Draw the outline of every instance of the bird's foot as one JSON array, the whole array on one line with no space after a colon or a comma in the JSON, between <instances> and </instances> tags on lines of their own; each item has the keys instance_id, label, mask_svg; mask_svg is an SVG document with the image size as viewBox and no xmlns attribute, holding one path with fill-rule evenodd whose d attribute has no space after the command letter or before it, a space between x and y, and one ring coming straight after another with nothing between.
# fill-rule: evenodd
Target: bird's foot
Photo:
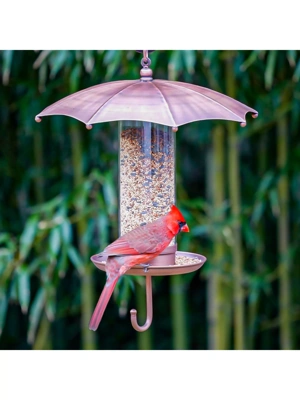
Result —
<instances>
[{"instance_id":1,"label":"bird's foot","mask_svg":"<svg viewBox=\"0 0 300 400\"><path fill-rule=\"evenodd\" d=\"M144 266L144 272L148 272L148 271L150 264L140 264L143 268Z\"/></svg>"}]
</instances>

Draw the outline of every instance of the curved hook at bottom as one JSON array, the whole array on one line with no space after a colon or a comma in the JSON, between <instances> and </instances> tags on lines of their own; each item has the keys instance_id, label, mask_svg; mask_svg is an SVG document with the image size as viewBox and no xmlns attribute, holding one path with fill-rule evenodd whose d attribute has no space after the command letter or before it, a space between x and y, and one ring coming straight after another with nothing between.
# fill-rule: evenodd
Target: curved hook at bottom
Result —
<instances>
[{"instance_id":1,"label":"curved hook at bottom","mask_svg":"<svg viewBox=\"0 0 300 400\"><path fill-rule=\"evenodd\" d=\"M147 317L146 321L144 325L140 326L139 325L137 321L137 310L134 309L130 311L131 317L131 323L134 329L139 332L143 332L147 330L151 325L153 317L153 313L152 294L152 284L151 275L146 275L146 301Z\"/></svg>"}]
</instances>

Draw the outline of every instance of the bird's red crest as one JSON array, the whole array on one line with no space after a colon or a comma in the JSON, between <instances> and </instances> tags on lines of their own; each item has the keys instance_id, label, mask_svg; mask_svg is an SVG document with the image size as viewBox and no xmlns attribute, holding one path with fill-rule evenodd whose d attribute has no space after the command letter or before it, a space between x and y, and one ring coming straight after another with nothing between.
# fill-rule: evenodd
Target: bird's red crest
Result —
<instances>
[{"instance_id":1,"label":"bird's red crest","mask_svg":"<svg viewBox=\"0 0 300 400\"><path fill-rule=\"evenodd\" d=\"M184 222L185 220L182 214L179 210L174 204L173 206L172 204L171 209L169 213L172 217L173 218L177 220L177 221L181 221Z\"/></svg>"}]
</instances>

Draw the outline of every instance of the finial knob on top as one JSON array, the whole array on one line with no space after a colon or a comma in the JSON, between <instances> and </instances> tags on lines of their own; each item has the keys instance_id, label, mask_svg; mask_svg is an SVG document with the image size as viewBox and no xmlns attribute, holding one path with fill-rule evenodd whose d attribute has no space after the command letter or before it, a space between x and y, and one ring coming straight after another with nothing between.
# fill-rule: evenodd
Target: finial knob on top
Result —
<instances>
[{"instance_id":1,"label":"finial knob on top","mask_svg":"<svg viewBox=\"0 0 300 400\"><path fill-rule=\"evenodd\" d=\"M140 70L141 81L149 81L153 80L152 75L152 70L146 66L144 67Z\"/></svg>"}]
</instances>

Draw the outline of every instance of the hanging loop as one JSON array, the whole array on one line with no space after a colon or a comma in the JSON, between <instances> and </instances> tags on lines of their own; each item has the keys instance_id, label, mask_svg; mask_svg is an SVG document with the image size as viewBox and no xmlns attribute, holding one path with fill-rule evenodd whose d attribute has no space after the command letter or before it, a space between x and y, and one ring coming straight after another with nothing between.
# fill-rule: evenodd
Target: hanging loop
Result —
<instances>
[{"instance_id":1,"label":"hanging loop","mask_svg":"<svg viewBox=\"0 0 300 400\"><path fill-rule=\"evenodd\" d=\"M141 64L143 68L140 71L140 73L141 81L144 82L152 81L153 80L152 75L152 70L148 67L151 65L151 61L149 57L147 55L155 50L138 50L136 51L144 55L141 61Z\"/></svg>"},{"instance_id":2,"label":"hanging loop","mask_svg":"<svg viewBox=\"0 0 300 400\"><path fill-rule=\"evenodd\" d=\"M130 311L131 315L131 323L134 329L139 332L143 332L147 330L151 325L153 317L153 313L152 292L152 280L151 275L146 275L146 308L147 316L146 321L144 325L140 326L137 321L137 310L133 309Z\"/></svg>"},{"instance_id":3,"label":"hanging loop","mask_svg":"<svg viewBox=\"0 0 300 400\"><path fill-rule=\"evenodd\" d=\"M148 56L148 50L144 50L143 53L143 57L141 61L141 65L144 67L149 67L151 65L151 61L149 57Z\"/></svg>"}]
</instances>

